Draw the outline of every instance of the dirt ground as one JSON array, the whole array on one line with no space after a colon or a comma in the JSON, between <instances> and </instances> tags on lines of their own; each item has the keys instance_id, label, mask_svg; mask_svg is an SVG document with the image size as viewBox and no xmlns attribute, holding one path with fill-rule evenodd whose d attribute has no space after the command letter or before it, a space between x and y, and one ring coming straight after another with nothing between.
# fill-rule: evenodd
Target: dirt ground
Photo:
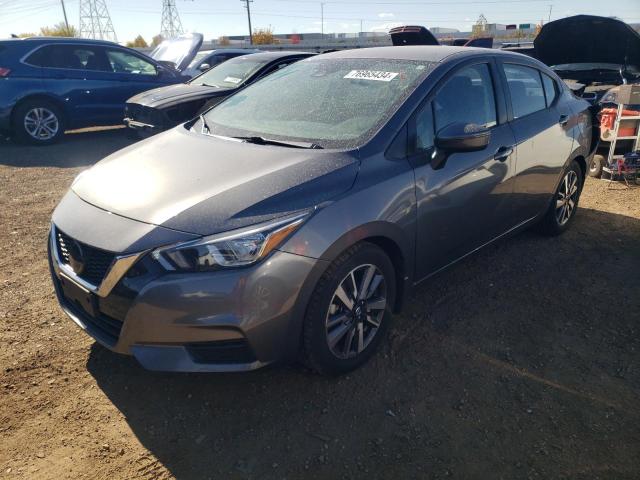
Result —
<instances>
[{"instance_id":1,"label":"dirt ground","mask_svg":"<svg viewBox=\"0 0 640 480\"><path fill-rule=\"evenodd\" d=\"M206 479L285 478L640 479L640 189L588 179L574 226L565 236L549 239L527 232L489 247L419 287L403 315L397 316L383 349L367 366L340 379L321 378L295 366L274 367L244 375L159 374L145 371L132 358L113 354L97 345L65 317L57 305L47 269L46 238L51 212L78 172L129 142L120 130L73 135L49 148L31 148L0 142L0 402L0 478L57 479Z\"/></svg>"}]
</instances>

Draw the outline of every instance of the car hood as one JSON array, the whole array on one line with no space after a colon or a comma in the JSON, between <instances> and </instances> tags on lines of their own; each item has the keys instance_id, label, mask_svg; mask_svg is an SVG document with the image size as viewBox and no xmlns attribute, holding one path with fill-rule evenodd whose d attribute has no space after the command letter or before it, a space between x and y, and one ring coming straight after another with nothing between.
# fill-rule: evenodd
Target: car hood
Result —
<instances>
[{"instance_id":1,"label":"car hood","mask_svg":"<svg viewBox=\"0 0 640 480\"><path fill-rule=\"evenodd\" d=\"M126 103L134 103L155 108L185 101L203 98L210 98L229 95L231 89L213 87L186 83L188 84L178 84L166 86L146 91L138 94L130 98Z\"/></svg>"},{"instance_id":2,"label":"car hood","mask_svg":"<svg viewBox=\"0 0 640 480\"><path fill-rule=\"evenodd\" d=\"M604 63L640 66L640 34L629 25L619 20L604 17L584 15L578 15L553 21L544 25L534 42L537 58L549 66L565 64L586 63Z\"/></svg>"},{"instance_id":3,"label":"car hood","mask_svg":"<svg viewBox=\"0 0 640 480\"><path fill-rule=\"evenodd\" d=\"M359 162L355 153L320 150L312 150L253 144L218 138L189 131L180 126L117 152L81 174L72 186L72 190L84 201L104 210L135 220L198 235L208 235L246 226L317 206L350 189L358 172Z\"/></svg>"},{"instance_id":4,"label":"car hood","mask_svg":"<svg viewBox=\"0 0 640 480\"><path fill-rule=\"evenodd\" d=\"M188 33L172 39L165 40L161 43L150 53L150 57L157 61L172 65L176 70L181 71L187 68L199 50L203 42L203 35L199 33Z\"/></svg>"}]
</instances>

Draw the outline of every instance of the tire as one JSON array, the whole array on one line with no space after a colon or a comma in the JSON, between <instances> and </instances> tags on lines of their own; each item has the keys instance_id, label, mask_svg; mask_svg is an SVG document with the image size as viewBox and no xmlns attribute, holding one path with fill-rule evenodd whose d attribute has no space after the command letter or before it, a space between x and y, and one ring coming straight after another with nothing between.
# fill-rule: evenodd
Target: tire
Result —
<instances>
[{"instance_id":1,"label":"tire","mask_svg":"<svg viewBox=\"0 0 640 480\"><path fill-rule=\"evenodd\" d=\"M396 288L395 272L392 262L382 249L370 243L363 242L353 246L341 254L328 268L317 283L307 308L303 326L303 359L305 364L320 374L336 375L348 372L362 365L374 354L387 331L391 320L391 310L395 300ZM368 293L355 297L352 278L359 289ZM361 288L366 282L369 278L368 288Z\"/></svg>"},{"instance_id":2,"label":"tire","mask_svg":"<svg viewBox=\"0 0 640 480\"><path fill-rule=\"evenodd\" d=\"M54 103L45 99L33 99L20 103L16 108L13 115L13 134L17 140L23 143L42 146L57 143L64 133L65 123L62 110Z\"/></svg>"},{"instance_id":3,"label":"tire","mask_svg":"<svg viewBox=\"0 0 640 480\"><path fill-rule=\"evenodd\" d=\"M576 213L583 184L583 176L581 168L576 161L572 161L562 175L562 179L555 193L547 211L538 226L538 230L545 235L553 236L561 234L569 228L574 218ZM567 187L570 193L567 201Z\"/></svg>"},{"instance_id":4,"label":"tire","mask_svg":"<svg viewBox=\"0 0 640 480\"><path fill-rule=\"evenodd\" d=\"M588 175L594 178L599 178L602 176L603 168L605 163L605 159L603 155L596 154L593 157L589 166Z\"/></svg>"}]
</instances>

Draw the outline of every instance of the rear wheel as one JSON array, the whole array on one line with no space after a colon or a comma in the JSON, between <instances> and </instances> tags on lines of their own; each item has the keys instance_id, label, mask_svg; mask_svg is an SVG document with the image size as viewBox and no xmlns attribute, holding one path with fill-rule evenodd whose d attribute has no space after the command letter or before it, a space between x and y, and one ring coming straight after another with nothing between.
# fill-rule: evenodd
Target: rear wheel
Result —
<instances>
[{"instance_id":1,"label":"rear wheel","mask_svg":"<svg viewBox=\"0 0 640 480\"><path fill-rule=\"evenodd\" d=\"M342 254L324 273L314 291L304 320L303 345L304 360L315 371L325 374L338 374L350 371L366 362L375 352L387 331L391 316L390 312L395 298L395 272L389 257L378 247L369 243L361 243L352 247Z\"/></svg>"},{"instance_id":2,"label":"rear wheel","mask_svg":"<svg viewBox=\"0 0 640 480\"><path fill-rule=\"evenodd\" d=\"M538 226L541 232L548 235L559 235L568 229L576 213L583 183L582 172L580 167L576 161L573 160L565 172L547 212Z\"/></svg>"},{"instance_id":3,"label":"rear wheel","mask_svg":"<svg viewBox=\"0 0 640 480\"><path fill-rule=\"evenodd\" d=\"M36 145L48 145L57 142L64 133L65 128L63 115L61 110L58 106L51 102L43 99L26 100L17 106L13 116L13 132L16 138L21 142Z\"/></svg>"}]
</instances>

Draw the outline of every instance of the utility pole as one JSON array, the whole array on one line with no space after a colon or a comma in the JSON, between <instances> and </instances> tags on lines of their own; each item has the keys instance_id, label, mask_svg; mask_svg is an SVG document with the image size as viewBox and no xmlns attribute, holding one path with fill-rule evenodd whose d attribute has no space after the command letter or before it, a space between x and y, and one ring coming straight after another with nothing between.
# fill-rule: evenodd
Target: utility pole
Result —
<instances>
[{"instance_id":1,"label":"utility pole","mask_svg":"<svg viewBox=\"0 0 640 480\"><path fill-rule=\"evenodd\" d=\"M66 10L64 0L61 0L61 4L63 12L65 24L67 31L69 31L69 24L68 22Z\"/></svg>"},{"instance_id":2,"label":"utility pole","mask_svg":"<svg viewBox=\"0 0 640 480\"><path fill-rule=\"evenodd\" d=\"M324 37L324 2L322 2L320 3L321 9L321 32L323 39Z\"/></svg>"},{"instance_id":3,"label":"utility pole","mask_svg":"<svg viewBox=\"0 0 640 480\"><path fill-rule=\"evenodd\" d=\"M553 6L554 5L549 5L549 9L548 22L550 22L551 14Z\"/></svg>"},{"instance_id":4,"label":"utility pole","mask_svg":"<svg viewBox=\"0 0 640 480\"><path fill-rule=\"evenodd\" d=\"M249 30L249 34L250 44L253 45L252 25L251 24L250 3L254 2L252 1L254 0L239 0L244 3L247 11L248 24Z\"/></svg>"},{"instance_id":5,"label":"utility pole","mask_svg":"<svg viewBox=\"0 0 640 480\"><path fill-rule=\"evenodd\" d=\"M363 32L363 21L361 18L360 23L360 32Z\"/></svg>"}]
</instances>

